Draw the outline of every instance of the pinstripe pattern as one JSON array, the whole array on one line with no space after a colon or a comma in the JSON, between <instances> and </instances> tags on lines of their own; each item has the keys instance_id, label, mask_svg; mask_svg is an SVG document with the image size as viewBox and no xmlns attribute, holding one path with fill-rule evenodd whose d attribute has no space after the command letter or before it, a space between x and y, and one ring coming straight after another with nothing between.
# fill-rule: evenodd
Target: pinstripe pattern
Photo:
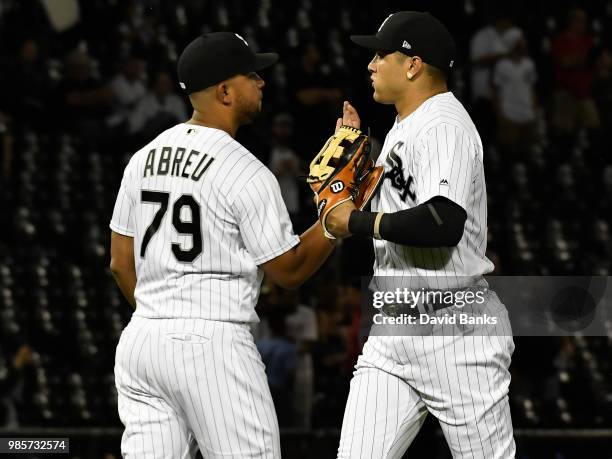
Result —
<instances>
[{"instance_id":1,"label":"pinstripe pattern","mask_svg":"<svg viewBox=\"0 0 612 459\"><path fill-rule=\"evenodd\" d=\"M414 181L411 190L417 195L414 200L409 196L403 202L400 193L388 179L384 180L381 189L372 202L372 211L394 212L414 207L436 196L444 196L462 206L468 214L463 237L455 248L418 248L374 240L375 261L373 273L377 276L411 276L424 282L423 286L437 288L459 286L460 278L478 277L493 270L493 265L486 257L486 226L487 216L482 144L477 131L465 109L452 93L448 92L429 98L414 112L400 122L396 122L386 137L377 165L385 166L388 172L389 166L386 162L390 151L394 151L402 161L404 178L412 177ZM436 285L432 285L432 280L438 278Z\"/></svg>"},{"instance_id":2,"label":"pinstripe pattern","mask_svg":"<svg viewBox=\"0 0 612 459\"><path fill-rule=\"evenodd\" d=\"M169 207L158 230L149 242L144 259L136 255L137 284L135 294L138 306L136 316L153 318L202 318L213 320L252 322L259 321L254 310L263 276L259 265L287 251L299 242L299 237L295 235L275 177L260 161L226 133L220 130L191 125L180 124L163 133L133 156L125 171L110 225L114 232L134 237L135 253L139 254L144 235L160 207L152 203L142 203L140 197L141 190L169 192ZM192 195L201 208L202 254L191 263L180 262L173 255L170 244L177 243L184 249L190 249L193 243L191 235L178 233L172 224L172 204L183 194ZM200 181L169 175L143 174L152 149L156 152L153 170L157 171L162 149L167 146L184 148L186 152L181 166L176 168L181 173L192 150L199 152L187 170L195 171L204 154L213 159ZM189 208L183 208L180 215L184 221L192 221ZM170 172L175 167L171 160Z\"/></svg>"},{"instance_id":3,"label":"pinstripe pattern","mask_svg":"<svg viewBox=\"0 0 612 459\"><path fill-rule=\"evenodd\" d=\"M492 291L487 299L487 310L501 318L496 327L487 336L370 336L357 363L345 411L338 458L401 458L418 432L428 412L432 413L439 421L445 437L454 458L508 459L514 457L515 451L508 399L510 376L508 369L514 347L507 312Z\"/></svg>"},{"instance_id":4,"label":"pinstripe pattern","mask_svg":"<svg viewBox=\"0 0 612 459\"><path fill-rule=\"evenodd\" d=\"M127 458L189 458L199 449L205 458L280 458L280 444L277 420L262 361L246 323L259 321L255 309L263 274L258 266L295 246L300 240L294 233L275 177L259 160L223 131L194 125L180 124L163 133L133 156L125 170L110 225L113 231L134 238L137 283L135 293L137 308L117 347L115 373L120 418L125 426L121 453ZM173 244L184 252L196 246L196 231L181 232L175 224L195 223L194 209L186 205L175 208L175 204L182 196L190 196L198 205L202 250L189 261L180 260L173 250ZM168 206L155 231L150 230L144 257L139 256L148 230L164 204L142 198L143 189L156 196L167 196Z\"/></svg>"},{"instance_id":5,"label":"pinstripe pattern","mask_svg":"<svg viewBox=\"0 0 612 459\"><path fill-rule=\"evenodd\" d=\"M508 370L514 346L509 322L505 308L494 293L488 291L485 304L487 312L499 318L498 325L485 336L458 336L445 329L448 325L434 326L429 336L379 336L372 332L357 363L345 411L338 454L338 458L401 458L418 432L428 411L438 419L454 458L503 459L513 458L515 453L508 399L510 376ZM467 215L463 238L455 248L428 248L408 247L382 240L374 240L375 262L371 290L394 291L401 275L401 286L410 289L429 288L436 289L453 288L484 281L481 277L494 267L486 257L487 200L483 166L483 149L478 133L465 109L451 93L447 92L428 99L413 113L393 126L386 138L377 164L385 166L387 176L372 203L373 211L394 212L414 207L436 196L444 196L465 208ZM449 311L442 309L435 314L442 315Z\"/></svg>"},{"instance_id":6,"label":"pinstripe pattern","mask_svg":"<svg viewBox=\"0 0 612 459\"><path fill-rule=\"evenodd\" d=\"M280 448L277 421L262 362L247 325L227 322L192 319L188 323L183 319L152 320L138 317L134 317L123 333L117 349L115 365L116 380L119 393L119 415L126 428L122 441L122 453L125 458L193 458L198 445L205 458L236 457L280 458Z\"/></svg>"}]
</instances>

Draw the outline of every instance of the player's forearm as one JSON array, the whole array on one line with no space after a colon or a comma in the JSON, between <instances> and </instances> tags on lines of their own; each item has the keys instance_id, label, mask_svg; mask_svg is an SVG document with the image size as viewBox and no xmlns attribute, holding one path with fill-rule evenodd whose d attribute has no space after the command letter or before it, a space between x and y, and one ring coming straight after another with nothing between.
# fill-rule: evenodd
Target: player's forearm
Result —
<instances>
[{"instance_id":1,"label":"player's forearm","mask_svg":"<svg viewBox=\"0 0 612 459\"><path fill-rule=\"evenodd\" d=\"M457 245L462 237L467 214L460 206L443 197L438 197L413 208L383 215L379 223L379 232L381 239L404 245L418 247L451 247ZM369 236L374 235L375 220L377 213L373 212L353 212L349 219L349 231L354 234Z\"/></svg>"},{"instance_id":2,"label":"player's forearm","mask_svg":"<svg viewBox=\"0 0 612 459\"><path fill-rule=\"evenodd\" d=\"M292 290L300 287L325 261L332 251L336 241L330 240L325 238L321 225L317 222L300 236L300 243L288 251L277 257L261 265L266 275L275 283L284 288Z\"/></svg>"},{"instance_id":3,"label":"player's forearm","mask_svg":"<svg viewBox=\"0 0 612 459\"><path fill-rule=\"evenodd\" d=\"M323 264L332 252L337 240L331 240L326 238L320 223L316 222L300 236L300 243L297 247L296 256L296 280L300 285L313 275Z\"/></svg>"},{"instance_id":4,"label":"player's forearm","mask_svg":"<svg viewBox=\"0 0 612 459\"><path fill-rule=\"evenodd\" d=\"M135 308L136 304L134 294L135 289L137 280L135 270L127 268L128 269L121 269L111 266L111 272L116 282L123 294L127 301Z\"/></svg>"}]
</instances>

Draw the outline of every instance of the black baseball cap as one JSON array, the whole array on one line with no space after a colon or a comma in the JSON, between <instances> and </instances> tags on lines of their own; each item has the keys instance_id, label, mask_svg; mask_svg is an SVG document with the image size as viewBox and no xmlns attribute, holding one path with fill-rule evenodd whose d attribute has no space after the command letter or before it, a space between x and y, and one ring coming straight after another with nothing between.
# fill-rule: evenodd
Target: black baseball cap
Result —
<instances>
[{"instance_id":1,"label":"black baseball cap","mask_svg":"<svg viewBox=\"0 0 612 459\"><path fill-rule=\"evenodd\" d=\"M446 27L437 19L427 12L403 11L389 15L381 25L376 35L351 35L351 39L354 43L371 50L391 52L398 51L409 56L418 56L426 63L442 70L447 71L454 65L456 52L455 42Z\"/></svg>"},{"instance_id":2,"label":"black baseball cap","mask_svg":"<svg viewBox=\"0 0 612 459\"><path fill-rule=\"evenodd\" d=\"M272 65L278 61L278 53L255 53L243 37L235 33L229 32L214 32L206 33L192 41L182 52L178 61L178 74L180 87L188 94L202 90L236 75L260 71Z\"/></svg>"}]
</instances>

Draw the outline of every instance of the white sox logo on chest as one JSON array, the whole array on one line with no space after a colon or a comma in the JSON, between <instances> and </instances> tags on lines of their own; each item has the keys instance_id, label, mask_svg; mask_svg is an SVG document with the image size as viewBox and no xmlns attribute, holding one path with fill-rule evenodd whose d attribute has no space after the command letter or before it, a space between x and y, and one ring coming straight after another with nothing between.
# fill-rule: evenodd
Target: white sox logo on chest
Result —
<instances>
[{"instance_id":1,"label":"white sox logo on chest","mask_svg":"<svg viewBox=\"0 0 612 459\"><path fill-rule=\"evenodd\" d=\"M411 189L415 180L410 174L406 180L404 173L402 160L399 155L400 150L405 143L399 140L391 149L385 161L387 165L391 166L391 169L385 173L385 179L389 179L393 187L400 191L400 199L405 203L408 196L414 201L416 200L416 193Z\"/></svg>"}]
</instances>

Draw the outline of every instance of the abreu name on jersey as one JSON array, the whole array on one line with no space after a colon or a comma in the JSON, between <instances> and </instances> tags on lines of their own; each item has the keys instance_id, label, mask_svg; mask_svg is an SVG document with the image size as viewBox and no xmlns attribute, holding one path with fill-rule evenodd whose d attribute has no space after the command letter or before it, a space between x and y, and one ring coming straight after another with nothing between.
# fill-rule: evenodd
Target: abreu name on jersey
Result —
<instances>
[{"instance_id":1,"label":"abreu name on jersey","mask_svg":"<svg viewBox=\"0 0 612 459\"><path fill-rule=\"evenodd\" d=\"M215 158L205 153L203 155L198 151L193 149L187 154L187 148L163 146L159 152L155 148L150 150L144 165L143 177L156 176L171 176L189 178L197 182L211 165ZM197 166L193 166L197 161Z\"/></svg>"}]
</instances>

